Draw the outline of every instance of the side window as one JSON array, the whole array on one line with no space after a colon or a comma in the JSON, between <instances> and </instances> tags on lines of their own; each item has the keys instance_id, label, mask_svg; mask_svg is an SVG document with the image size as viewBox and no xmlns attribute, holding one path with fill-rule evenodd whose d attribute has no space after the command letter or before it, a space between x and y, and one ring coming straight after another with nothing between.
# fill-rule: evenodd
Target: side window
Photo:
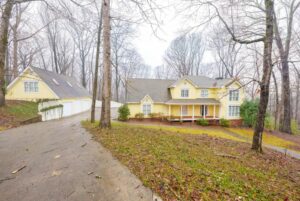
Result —
<instances>
[{"instance_id":1,"label":"side window","mask_svg":"<svg viewBox=\"0 0 300 201\"><path fill-rule=\"evenodd\" d=\"M24 91L27 92L38 92L39 90L38 86L38 82L36 81L25 81L24 84Z\"/></svg>"},{"instance_id":2,"label":"side window","mask_svg":"<svg viewBox=\"0 0 300 201\"><path fill-rule=\"evenodd\" d=\"M181 97L189 97L189 89L181 89Z\"/></svg>"},{"instance_id":3,"label":"side window","mask_svg":"<svg viewBox=\"0 0 300 201\"><path fill-rule=\"evenodd\" d=\"M203 98L207 98L209 96L208 89L202 89L201 92L201 97Z\"/></svg>"},{"instance_id":4,"label":"side window","mask_svg":"<svg viewBox=\"0 0 300 201\"><path fill-rule=\"evenodd\" d=\"M151 113L151 104L144 104L143 107L143 113L146 117L147 116Z\"/></svg>"},{"instance_id":5,"label":"side window","mask_svg":"<svg viewBox=\"0 0 300 201\"><path fill-rule=\"evenodd\" d=\"M232 117L239 117L240 115L240 107L238 106L229 106L229 110L228 113L229 111L229 116Z\"/></svg>"},{"instance_id":6,"label":"side window","mask_svg":"<svg viewBox=\"0 0 300 201\"><path fill-rule=\"evenodd\" d=\"M229 100L232 101L238 101L239 99L239 90L230 90L229 93Z\"/></svg>"}]
</instances>

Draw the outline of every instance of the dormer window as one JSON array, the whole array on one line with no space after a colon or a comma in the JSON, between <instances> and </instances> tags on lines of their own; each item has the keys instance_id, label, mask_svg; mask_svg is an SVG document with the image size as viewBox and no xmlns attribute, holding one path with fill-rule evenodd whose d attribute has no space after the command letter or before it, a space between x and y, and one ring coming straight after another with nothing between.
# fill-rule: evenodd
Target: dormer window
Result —
<instances>
[{"instance_id":1,"label":"dormer window","mask_svg":"<svg viewBox=\"0 0 300 201\"><path fill-rule=\"evenodd\" d=\"M56 85L60 85L59 84L57 80L53 78L52 80Z\"/></svg>"},{"instance_id":2,"label":"dormer window","mask_svg":"<svg viewBox=\"0 0 300 201\"><path fill-rule=\"evenodd\" d=\"M202 89L201 92L201 97L203 98L207 98L209 94L208 91L208 89Z\"/></svg>"},{"instance_id":3,"label":"dormer window","mask_svg":"<svg viewBox=\"0 0 300 201\"><path fill-rule=\"evenodd\" d=\"M189 97L189 89L181 89L181 97Z\"/></svg>"}]
</instances>

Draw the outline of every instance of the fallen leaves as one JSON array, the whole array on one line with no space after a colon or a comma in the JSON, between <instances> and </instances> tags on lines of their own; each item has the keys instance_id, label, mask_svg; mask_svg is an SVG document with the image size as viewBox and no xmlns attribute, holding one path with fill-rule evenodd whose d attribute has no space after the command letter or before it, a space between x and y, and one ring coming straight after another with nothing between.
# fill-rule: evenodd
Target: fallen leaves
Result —
<instances>
[{"instance_id":1,"label":"fallen leaves","mask_svg":"<svg viewBox=\"0 0 300 201\"><path fill-rule=\"evenodd\" d=\"M145 186L149 187L160 195L165 201L179 200L282 200L288 195L290 200L298 200L300 193L300 189L296 187L300 186L300 180L291 181L289 170L294 170L293 178L297 175L300 167L299 161L283 156L284 155L266 149L263 155L250 151L250 146L247 144L205 135L189 135L186 130L185 136L180 133L176 134L171 128L169 131L130 125L122 124L114 124L112 130L104 132L88 122L84 122L83 125L94 134L94 139L101 142L116 157L141 179Z\"/></svg>"}]
</instances>

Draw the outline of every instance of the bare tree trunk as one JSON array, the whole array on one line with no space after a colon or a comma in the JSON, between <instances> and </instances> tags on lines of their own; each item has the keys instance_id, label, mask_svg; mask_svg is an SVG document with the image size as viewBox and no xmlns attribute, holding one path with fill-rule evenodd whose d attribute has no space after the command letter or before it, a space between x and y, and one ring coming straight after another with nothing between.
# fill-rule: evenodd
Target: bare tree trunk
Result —
<instances>
[{"instance_id":1,"label":"bare tree trunk","mask_svg":"<svg viewBox=\"0 0 300 201\"><path fill-rule=\"evenodd\" d=\"M111 96L111 57L110 36L110 31L111 33L110 26L110 0L103 0L103 60L103 86L102 97L103 101L102 104L102 108L103 114L101 114L101 120L100 124L101 128L111 128L111 112L110 108Z\"/></svg>"},{"instance_id":2,"label":"bare tree trunk","mask_svg":"<svg viewBox=\"0 0 300 201\"><path fill-rule=\"evenodd\" d=\"M119 72L118 59L118 55L116 55L115 64L115 88L116 102L119 102Z\"/></svg>"},{"instance_id":3,"label":"bare tree trunk","mask_svg":"<svg viewBox=\"0 0 300 201\"><path fill-rule=\"evenodd\" d=\"M274 12L274 4L273 0L265 0L266 24L266 31L264 41L263 67L263 75L262 80L260 84L261 91L260 94L260 99L259 108L256 125L255 127L252 145L252 149L258 151L258 152L262 152L262 138L264 127L264 122L269 96L269 90L270 80L272 69L272 46L273 42Z\"/></svg>"},{"instance_id":4,"label":"bare tree trunk","mask_svg":"<svg viewBox=\"0 0 300 201\"><path fill-rule=\"evenodd\" d=\"M299 7L300 6L300 2L299 2L295 5L296 0L293 0L289 6L289 13L287 21L288 22L287 27L287 36L285 40L285 47L283 44L282 38L281 38L278 26L279 26L277 20L276 15L274 15L274 29L276 42L279 52L281 62L282 70L281 68L282 82L282 88L281 86L282 91L283 111L283 115L281 118L282 120L279 129L283 132L291 134L291 95L290 86L289 65L288 61L290 49L291 36L292 37L293 20L295 12Z\"/></svg>"},{"instance_id":5,"label":"bare tree trunk","mask_svg":"<svg viewBox=\"0 0 300 201\"><path fill-rule=\"evenodd\" d=\"M0 107L5 105L5 94L6 90L5 73L5 64L7 47L8 39L8 32L9 22L12 11L13 6L13 2L10 0L8 0L5 5L1 18L0 27Z\"/></svg>"},{"instance_id":6,"label":"bare tree trunk","mask_svg":"<svg viewBox=\"0 0 300 201\"><path fill-rule=\"evenodd\" d=\"M300 75L298 72L297 79L297 84L296 99L295 118L296 121L299 122L299 100L300 96L299 98L300 94Z\"/></svg>"},{"instance_id":7,"label":"bare tree trunk","mask_svg":"<svg viewBox=\"0 0 300 201\"><path fill-rule=\"evenodd\" d=\"M96 54L95 71L94 75L93 90L92 106L91 109L91 122L94 123L95 121L95 110L97 95L98 76L99 64L100 46L101 42L101 38L102 22L102 6L101 10L99 22L97 37L97 45Z\"/></svg>"},{"instance_id":8,"label":"bare tree trunk","mask_svg":"<svg viewBox=\"0 0 300 201\"><path fill-rule=\"evenodd\" d=\"M276 78L274 73L272 70L272 76L274 81L275 91L275 115L274 113L275 119L275 131L278 127L278 121L279 117L278 119L279 115L278 116L279 112L279 108L280 106L279 102L278 87Z\"/></svg>"}]
</instances>

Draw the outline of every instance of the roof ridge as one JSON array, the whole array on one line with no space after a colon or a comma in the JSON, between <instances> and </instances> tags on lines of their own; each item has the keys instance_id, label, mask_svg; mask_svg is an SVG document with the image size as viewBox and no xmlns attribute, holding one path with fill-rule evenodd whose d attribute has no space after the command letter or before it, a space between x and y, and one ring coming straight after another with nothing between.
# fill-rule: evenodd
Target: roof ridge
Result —
<instances>
[{"instance_id":1,"label":"roof ridge","mask_svg":"<svg viewBox=\"0 0 300 201\"><path fill-rule=\"evenodd\" d=\"M176 79L166 79L152 78L129 78L126 80L155 80L170 81L176 81Z\"/></svg>"}]
</instances>

